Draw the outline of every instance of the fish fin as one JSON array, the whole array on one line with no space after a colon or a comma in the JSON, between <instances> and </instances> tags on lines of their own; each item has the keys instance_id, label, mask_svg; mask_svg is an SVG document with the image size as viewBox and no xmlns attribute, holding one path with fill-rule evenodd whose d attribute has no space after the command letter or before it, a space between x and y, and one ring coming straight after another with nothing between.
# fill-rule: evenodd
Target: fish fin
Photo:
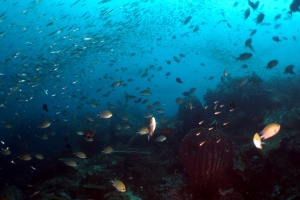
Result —
<instances>
[{"instance_id":1,"label":"fish fin","mask_svg":"<svg viewBox=\"0 0 300 200\"><path fill-rule=\"evenodd\" d=\"M254 52L255 52L253 47L251 46L253 45L249 45L249 48Z\"/></svg>"},{"instance_id":2,"label":"fish fin","mask_svg":"<svg viewBox=\"0 0 300 200\"><path fill-rule=\"evenodd\" d=\"M114 185L114 181L111 177L111 179L112 180L108 181Z\"/></svg>"}]
</instances>

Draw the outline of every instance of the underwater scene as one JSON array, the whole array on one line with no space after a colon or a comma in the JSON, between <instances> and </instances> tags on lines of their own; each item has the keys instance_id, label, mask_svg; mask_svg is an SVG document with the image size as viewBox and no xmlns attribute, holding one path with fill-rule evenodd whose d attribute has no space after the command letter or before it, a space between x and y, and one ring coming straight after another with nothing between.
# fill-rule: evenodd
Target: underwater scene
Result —
<instances>
[{"instance_id":1,"label":"underwater scene","mask_svg":"<svg viewBox=\"0 0 300 200\"><path fill-rule=\"evenodd\" d=\"M296 200L300 198L300 0L86 0L0 0L0 7L0 167L0 200L270 200Z\"/></svg>"}]
</instances>

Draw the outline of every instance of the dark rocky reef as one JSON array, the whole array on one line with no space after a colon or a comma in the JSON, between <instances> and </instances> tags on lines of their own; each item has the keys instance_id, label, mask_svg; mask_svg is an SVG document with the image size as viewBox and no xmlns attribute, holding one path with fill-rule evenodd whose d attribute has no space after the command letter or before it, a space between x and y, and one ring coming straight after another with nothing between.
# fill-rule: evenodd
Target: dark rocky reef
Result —
<instances>
[{"instance_id":1,"label":"dark rocky reef","mask_svg":"<svg viewBox=\"0 0 300 200\"><path fill-rule=\"evenodd\" d=\"M198 127L198 124L201 119L203 119L204 108L203 108L202 104L197 97L192 95L193 96L188 96L184 98L182 103L178 106L178 111L176 117L175 117L179 127L177 127L186 131L185 133L191 129L191 128L195 128ZM189 109L188 104L191 103L193 108L191 109Z\"/></svg>"}]
</instances>

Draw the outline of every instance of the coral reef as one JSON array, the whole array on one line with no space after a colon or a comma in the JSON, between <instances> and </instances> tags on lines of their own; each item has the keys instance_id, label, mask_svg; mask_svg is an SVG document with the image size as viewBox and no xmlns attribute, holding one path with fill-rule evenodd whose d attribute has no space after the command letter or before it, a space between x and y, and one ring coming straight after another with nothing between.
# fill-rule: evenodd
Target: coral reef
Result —
<instances>
[{"instance_id":1,"label":"coral reef","mask_svg":"<svg viewBox=\"0 0 300 200\"><path fill-rule=\"evenodd\" d=\"M68 133L63 135L64 141L59 133L48 138L57 141L55 148L49 149L50 153L42 160L33 159L25 162L14 157L2 155L1 160L0 199L20 199L25 200L58 199L64 200L73 199L104 199L111 200L115 199L172 200L198 200L267 199L286 199L295 200L299 198L300 160L300 139L299 135L300 121L300 113L299 92L299 77L287 78L282 81L275 79L268 82L262 81L257 74L253 73L241 87L240 81L246 79L228 77L224 83L218 85L217 90L207 90L205 97L205 110L193 92L188 94L184 99L183 103L178 106L178 114L174 117L169 117L167 122L162 123L158 120L157 128L152 140L148 141L146 135L139 136L135 132L140 128L148 125L148 119L140 119L143 111L136 109L132 112L122 111L122 114L116 113L112 119L101 122L101 125L89 122L88 126L80 125L81 130L90 128L95 129L95 135L93 143L85 141L82 136L75 137L69 133L77 130L62 126L60 128ZM275 122L281 124L281 129L277 135L267 140L262 149L257 149L252 142L253 134L261 131L267 124ZM14 154L24 151L33 152L33 148L14 142L19 140L15 134L5 140ZM118 192L110 182L111 178L124 182L127 191L123 193ZM76 148L87 155L87 159L79 159L73 155ZM160 144L154 140L160 134L164 134L168 138ZM108 146L113 147L114 151L109 154L102 154L102 149ZM69 160L77 161L77 167L70 167L63 163ZM47 141L41 142L39 137L32 140L44 148ZM230 113L232 99L236 104L236 108ZM128 115L128 121L120 121L122 115ZM132 127L126 130L121 127L127 123ZM4 169L12 169L13 173L4 173ZM215 122L213 130L204 129L211 127L211 122ZM215 115L215 111L220 111L221 115ZM16 164L11 164L12 157ZM204 121L202 125L198 123ZM224 122L228 122L225 127Z\"/></svg>"},{"instance_id":2,"label":"coral reef","mask_svg":"<svg viewBox=\"0 0 300 200\"><path fill-rule=\"evenodd\" d=\"M0 194L0 199L7 200L5 199L10 200L10 199L13 200L21 200L22 198L22 191L20 189L13 185L6 185L5 187L1 189Z\"/></svg>"},{"instance_id":3,"label":"coral reef","mask_svg":"<svg viewBox=\"0 0 300 200\"><path fill-rule=\"evenodd\" d=\"M208 90L204 96L205 101L209 111L208 118L211 120L216 119L220 122L229 122L230 128L237 129L241 127L248 129L248 128L252 129L251 121L255 121L257 123L262 123L264 119L265 114L268 110L272 110L272 92L267 89L263 87L263 83L256 73L252 73L245 85L240 86L239 81L244 78L240 77L232 78L229 77L227 81L223 83L218 85L216 90ZM215 101L217 101L225 106L219 110L223 113L219 116L215 116L213 110ZM236 107L233 112L230 112L230 102L233 101L236 103Z\"/></svg>"},{"instance_id":4,"label":"coral reef","mask_svg":"<svg viewBox=\"0 0 300 200\"><path fill-rule=\"evenodd\" d=\"M106 194L102 197L102 200L130 200L130 197L122 193L118 192L117 192L113 191L115 192L110 192Z\"/></svg>"}]
</instances>

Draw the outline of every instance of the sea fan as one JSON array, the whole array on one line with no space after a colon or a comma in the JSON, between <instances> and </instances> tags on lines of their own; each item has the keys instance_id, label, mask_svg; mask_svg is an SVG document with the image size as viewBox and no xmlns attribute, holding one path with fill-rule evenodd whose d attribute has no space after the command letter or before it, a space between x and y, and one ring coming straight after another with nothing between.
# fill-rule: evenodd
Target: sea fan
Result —
<instances>
[{"instance_id":1,"label":"sea fan","mask_svg":"<svg viewBox=\"0 0 300 200\"><path fill-rule=\"evenodd\" d=\"M224 179L223 175L225 175L232 166L233 162L233 145L231 139L225 134L220 131L216 130L210 130L202 128L198 128L196 129L192 129L184 138L181 143L180 148L180 159L186 171L187 179L189 188L192 193L198 193L204 192L211 191L217 187L220 180Z\"/></svg>"}]
</instances>

